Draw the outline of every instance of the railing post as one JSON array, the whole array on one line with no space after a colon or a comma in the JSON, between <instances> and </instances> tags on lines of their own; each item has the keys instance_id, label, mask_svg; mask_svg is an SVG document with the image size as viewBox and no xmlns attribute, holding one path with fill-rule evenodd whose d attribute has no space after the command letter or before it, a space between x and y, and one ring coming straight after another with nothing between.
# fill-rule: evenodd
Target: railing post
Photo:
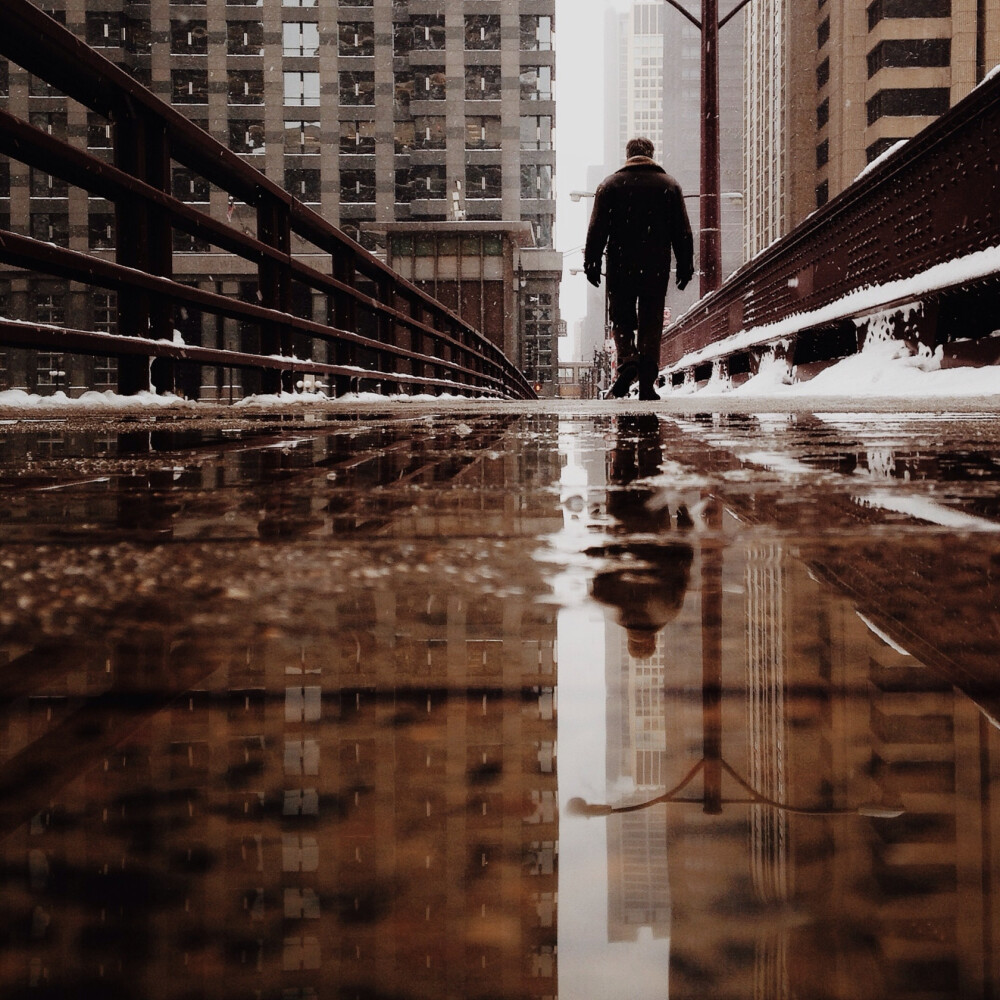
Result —
<instances>
[{"instance_id":1,"label":"railing post","mask_svg":"<svg viewBox=\"0 0 1000 1000\"><path fill-rule=\"evenodd\" d=\"M331 320L338 329L352 332L356 331L356 300L349 294L338 290L332 294ZM332 255L332 276L343 284L354 287L355 282L355 270L353 264L353 257L348 249L339 247ZM355 365L355 352L352 343L338 339L333 344L333 363L340 365ZM334 381L335 396L341 396L351 391L351 380L349 376L337 376Z\"/></svg>"},{"instance_id":2,"label":"railing post","mask_svg":"<svg viewBox=\"0 0 1000 1000\"><path fill-rule=\"evenodd\" d=\"M291 283L290 252L291 242L290 213L288 205L266 192L259 191L257 206L257 238L290 259L288 263L265 259L261 261L258 271L258 286L261 306L289 313L291 308ZM291 332L287 326L270 322L262 324L260 354L265 355L291 355ZM294 373L290 370L281 372L266 368L262 374L262 392L269 393L292 390Z\"/></svg>"},{"instance_id":3,"label":"railing post","mask_svg":"<svg viewBox=\"0 0 1000 1000\"><path fill-rule=\"evenodd\" d=\"M172 277L172 228L168 212L126 195L116 201L116 262L158 276ZM115 124L114 145L115 166L165 193L170 191L170 159L168 143L163 125L149 118L135 116L123 119ZM123 334L160 339L172 339L172 307L170 302L144 292L123 289L118 292L118 329ZM119 358L118 386L122 394L133 394L153 387L168 392L174 388L173 363L161 358L151 367L146 357L130 357Z\"/></svg>"},{"instance_id":4,"label":"railing post","mask_svg":"<svg viewBox=\"0 0 1000 1000\"><path fill-rule=\"evenodd\" d=\"M388 313L380 311L376 317L377 338L380 344L395 344L394 325L396 321ZM412 373L412 362L408 359L404 360L384 351L379 350L378 355L378 367L380 371L387 373L391 365L393 373L398 373L402 364L408 373ZM378 300L381 304L390 308L394 306L394 282L392 278L383 275L376 279L377 293ZM398 383L394 383L394 388L398 390Z\"/></svg>"}]
</instances>

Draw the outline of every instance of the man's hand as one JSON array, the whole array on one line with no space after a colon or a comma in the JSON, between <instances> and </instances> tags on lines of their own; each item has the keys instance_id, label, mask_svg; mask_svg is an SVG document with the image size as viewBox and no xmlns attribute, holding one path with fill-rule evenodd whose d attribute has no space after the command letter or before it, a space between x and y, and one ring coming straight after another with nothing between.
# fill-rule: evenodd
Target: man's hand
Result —
<instances>
[{"instance_id":1,"label":"man's hand","mask_svg":"<svg viewBox=\"0 0 1000 1000\"><path fill-rule=\"evenodd\" d=\"M601 265L599 261L597 262L585 262L584 269L586 277L589 283L595 287L599 287L601 280Z\"/></svg>"},{"instance_id":2,"label":"man's hand","mask_svg":"<svg viewBox=\"0 0 1000 1000\"><path fill-rule=\"evenodd\" d=\"M692 270L678 270L676 274L676 286L678 290L683 290L689 283L693 275Z\"/></svg>"}]
</instances>

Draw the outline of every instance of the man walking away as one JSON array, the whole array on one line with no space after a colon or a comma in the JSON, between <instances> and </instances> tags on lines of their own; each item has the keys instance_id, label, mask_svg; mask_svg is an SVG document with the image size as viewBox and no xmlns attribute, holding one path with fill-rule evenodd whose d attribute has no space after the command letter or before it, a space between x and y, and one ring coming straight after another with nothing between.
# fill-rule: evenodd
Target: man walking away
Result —
<instances>
[{"instance_id":1,"label":"man walking away","mask_svg":"<svg viewBox=\"0 0 1000 1000\"><path fill-rule=\"evenodd\" d=\"M597 189L585 245L584 268L589 283L600 286L603 254L607 255L607 295L618 361L616 379L609 394L623 398L638 377L640 400L658 400L654 385L658 370L665 300L673 251L676 258L676 285L682 290L693 276L693 241L680 184L653 160L654 144L647 138L632 138L626 145L626 164L603 181Z\"/></svg>"}]
</instances>

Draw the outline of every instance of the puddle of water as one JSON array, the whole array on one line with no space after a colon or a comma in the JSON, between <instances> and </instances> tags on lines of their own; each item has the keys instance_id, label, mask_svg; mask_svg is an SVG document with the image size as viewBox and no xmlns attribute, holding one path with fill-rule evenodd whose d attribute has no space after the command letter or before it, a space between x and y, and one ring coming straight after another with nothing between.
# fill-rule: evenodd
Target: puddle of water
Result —
<instances>
[{"instance_id":1,"label":"puddle of water","mask_svg":"<svg viewBox=\"0 0 1000 1000\"><path fill-rule=\"evenodd\" d=\"M1000 453L995 419L795 417L462 417L321 426L79 434L5 429L0 441L0 854L3 860L3 995L125 997L394 997L991 996L1000 982L994 951L1000 640Z\"/></svg>"}]
</instances>

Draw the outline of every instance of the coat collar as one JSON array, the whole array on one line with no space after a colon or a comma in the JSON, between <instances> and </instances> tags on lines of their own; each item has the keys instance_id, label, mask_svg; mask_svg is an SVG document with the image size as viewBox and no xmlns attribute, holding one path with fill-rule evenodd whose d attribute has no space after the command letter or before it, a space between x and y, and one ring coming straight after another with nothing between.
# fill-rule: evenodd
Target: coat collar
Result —
<instances>
[{"instance_id":1,"label":"coat collar","mask_svg":"<svg viewBox=\"0 0 1000 1000\"><path fill-rule=\"evenodd\" d=\"M655 162L652 158L640 155L631 157L627 159L621 170L641 168L651 168L661 172L665 172L664 168Z\"/></svg>"}]
</instances>

